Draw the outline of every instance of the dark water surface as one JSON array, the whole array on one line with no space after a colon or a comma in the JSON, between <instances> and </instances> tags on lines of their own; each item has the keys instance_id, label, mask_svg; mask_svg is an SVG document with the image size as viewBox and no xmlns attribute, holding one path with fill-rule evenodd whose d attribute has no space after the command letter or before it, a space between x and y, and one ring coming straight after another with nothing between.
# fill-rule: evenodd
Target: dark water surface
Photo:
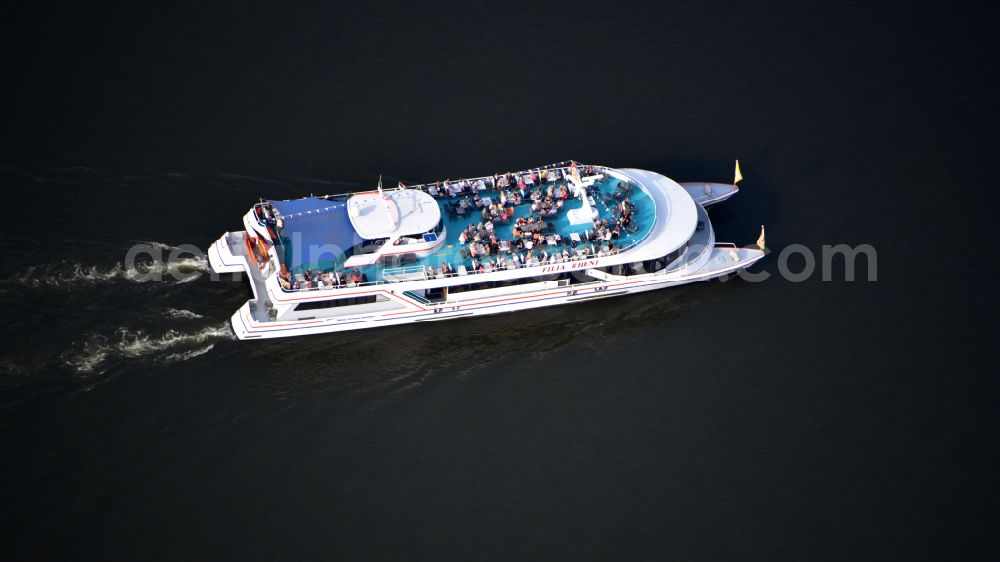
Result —
<instances>
[{"instance_id":1,"label":"dark water surface","mask_svg":"<svg viewBox=\"0 0 1000 562\"><path fill-rule=\"evenodd\" d=\"M549 9L534 5L230 7L62 6L8 14L4 22L0 181L6 202L0 234L0 519L2 560L436 559L897 560L995 559L998 487L995 252L996 104L993 15L942 4L932 9L851 3L776 8L712 2L683 6L606 4ZM132 244L208 246L259 197L284 198L370 186L379 173L412 181L463 177L569 159L654 170L681 180L728 180L734 157L744 165L745 190L711 214L718 238L748 245L765 222L774 252L757 270L773 273L766 283L712 282L624 298L487 318L265 342L235 342L226 320L251 293L242 280L137 283L123 259ZM878 250L877 282L844 282L843 262L835 262L832 281L789 282L778 275L778 253L790 244L841 244L870 244ZM204 261L178 265L185 272L205 270Z\"/></svg>"}]
</instances>

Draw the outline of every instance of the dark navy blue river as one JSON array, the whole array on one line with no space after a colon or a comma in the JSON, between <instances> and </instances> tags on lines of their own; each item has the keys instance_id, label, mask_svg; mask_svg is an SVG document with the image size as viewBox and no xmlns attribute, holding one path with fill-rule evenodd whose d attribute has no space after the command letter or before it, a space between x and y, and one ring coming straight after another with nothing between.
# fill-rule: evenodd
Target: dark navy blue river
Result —
<instances>
[{"instance_id":1,"label":"dark navy blue river","mask_svg":"<svg viewBox=\"0 0 1000 562\"><path fill-rule=\"evenodd\" d=\"M454 6L259 6L37 5L3 17L0 182L5 197L0 230L0 560L654 560L941 560L997 558L998 494L995 249L997 95L993 13L976 13L944 2L931 9L855 2L781 8L719 3L635 6L606 3L559 8L465 3ZM772 273L765 283L730 280L532 312L288 340L237 342L227 319L251 294L244 280L137 282L124 254L135 243L206 248L260 197L289 198L371 186L380 173L409 182L474 176L569 160L654 170L679 180L729 181L737 157L746 177L740 195L710 213L719 239L750 245L764 223L773 253L754 270ZM851 283L839 258L822 278L821 248L838 243L877 249L877 281L869 282L863 257ZM816 252L816 273L800 283L779 276L780 252L794 243ZM172 266L185 273L205 271L205 262L192 259ZM796 273L807 265L801 255L788 261Z\"/></svg>"}]
</instances>

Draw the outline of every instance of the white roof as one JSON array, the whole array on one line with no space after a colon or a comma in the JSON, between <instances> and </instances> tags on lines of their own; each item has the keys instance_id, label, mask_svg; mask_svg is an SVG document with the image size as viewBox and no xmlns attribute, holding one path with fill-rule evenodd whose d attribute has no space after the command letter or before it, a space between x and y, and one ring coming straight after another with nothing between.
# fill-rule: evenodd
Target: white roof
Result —
<instances>
[{"instance_id":1,"label":"white roof","mask_svg":"<svg viewBox=\"0 0 1000 562\"><path fill-rule=\"evenodd\" d=\"M649 235L637 246L626 253L631 261L637 261L658 258L679 248L691 238L695 231L698 219L697 205L691 196L683 187L673 180L657 173L638 169L617 169L646 188L655 204L655 223Z\"/></svg>"},{"instance_id":2,"label":"white roof","mask_svg":"<svg viewBox=\"0 0 1000 562\"><path fill-rule=\"evenodd\" d=\"M417 235L433 229L440 220L440 209L433 197L422 191L407 189L385 190L381 196L376 192L369 192L352 196L347 202L348 215L353 226L358 235L366 239L390 238L396 236Z\"/></svg>"}]
</instances>

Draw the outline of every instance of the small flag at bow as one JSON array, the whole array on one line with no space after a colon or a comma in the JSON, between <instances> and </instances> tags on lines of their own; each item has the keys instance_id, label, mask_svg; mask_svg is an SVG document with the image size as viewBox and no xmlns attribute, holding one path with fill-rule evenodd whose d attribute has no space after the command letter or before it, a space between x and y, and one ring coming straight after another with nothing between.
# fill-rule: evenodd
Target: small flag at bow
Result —
<instances>
[{"instance_id":1,"label":"small flag at bow","mask_svg":"<svg viewBox=\"0 0 1000 562\"><path fill-rule=\"evenodd\" d=\"M735 165L734 180L734 185L738 184L743 178L740 168L738 159L736 161Z\"/></svg>"},{"instance_id":2,"label":"small flag at bow","mask_svg":"<svg viewBox=\"0 0 1000 562\"><path fill-rule=\"evenodd\" d=\"M765 232L764 225L762 225L759 237L757 241L757 244L760 249L765 249Z\"/></svg>"}]
</instances>

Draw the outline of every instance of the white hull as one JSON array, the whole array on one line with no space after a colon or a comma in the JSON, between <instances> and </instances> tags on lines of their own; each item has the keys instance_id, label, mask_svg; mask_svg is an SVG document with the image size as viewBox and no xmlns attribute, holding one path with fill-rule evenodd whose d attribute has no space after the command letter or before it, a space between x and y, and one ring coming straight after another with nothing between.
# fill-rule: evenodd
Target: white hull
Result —
<instances>
[{"instance_id":1,"label":"white hull","mask_svg":"<svg viewBox=\"0 0 1000 562\"><path fill-rule=\"evenodd\" d=\"M699 261L700 267L687 271L627 276L542 290L507 294L468 301L422 303L384 285L374 290L404 307L390 311L293 321L268 321L256 318L249 300L231 318L233 330L240 339L276 338L337 332L404 324L467 318L617 297L713 279L748 267L765 256L766 252L756 248L736 248L729 246L714 247ZM216 251L210 254L210 259L220 254ZM374 289L364 289L365 294L371 293ZM282 298L271 291L272 298ZM233 263L241 258L233 256ZM259 289L255 288L255 298Z\"/></svg>"},{"instance_id":2,"label":"white hull","mask_svg":"<svg viewBox=\"0 0 1000 562\"><path fill-rule=\"evenodd\" d=\"M680 186L686 190L696 202L704 207L708 207L725 201L735 195L739 190L738 186L733 184L729 184L705 182L678 182Z\"/></svg>"}]
</instances>

